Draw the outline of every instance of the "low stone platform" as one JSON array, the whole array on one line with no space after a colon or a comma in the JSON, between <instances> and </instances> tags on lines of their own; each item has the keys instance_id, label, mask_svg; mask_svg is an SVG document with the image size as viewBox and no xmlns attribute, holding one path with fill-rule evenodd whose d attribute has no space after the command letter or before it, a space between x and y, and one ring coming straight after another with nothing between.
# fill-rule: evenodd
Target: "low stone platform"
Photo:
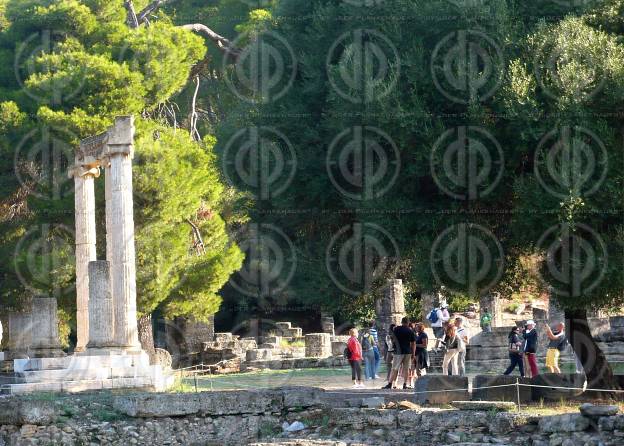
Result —
<instances>
[{"instance_id":1,"label":"low stone platform","mask_svg":"<svg viewBox=\"0 0 624 446\"><path fill-rule=\"evenodd\" d=\"M518 399L518 390L521 403L531 402L532 398L532 392L530 387L519 386L517 389L515 385L517 381L521 384L530 384L532 379L514 376L496 375L478 375L474 377L472 387L472 400L495 401L505 401L516 402ZM507 387L495 387L497 386L509 386Z\"/></svg>"},{"instance_id":2,"label":"low stone platform","mask_svg":"<svg viewBox=\"0 0 624 446\"><path fill-rule=\"evenodd\" d=\"M417 380L415 386L416 402L420 403L437 404L446 404L453 401L470 399L468 390L469 384L467 377L436 375L425 375Z\"/></svg>"},{"instance_id":3,"label":"low stone platform","mask_svg":"<svg viewBox=\"0 0 624 446\"><path fill-rule=\"evenodd\" d=\"M242 371L257 369L265 370L266 369L277 370L294 369L317 368L325 368L344 367L348 366L348 361L342 356L332 356L334 357L322 358L310 358L306 357L300 358L289 358L265 360L248 361L242 365Z\"/></svg>"},{"instance_id":4,"label":"low stone platform","mask_svg":"<svg viewBox=\"0 0 624 446\"><path fill-rule=\"evenodd\" d=\"M566 400L578 397L584 393L585 379L585 375L581 374L560 374L547 373L538 375L531 380L531 384L540 387L531 387L532 395L534 401L546 400L544 401L555 401ZM563 389L563 388L570 388L573 390Z\"/></svg>"},{"instance_id":5,"label":"low stone platform","mask_svg":"<svg viewBox=\"0 0 624 446\"><path fill-rule=\"evenodd\" d=\"M2 393L14 394L36 392L76 392L90 390L125 388L144 388L156 390L165 390L173 384L174 376L164 371L160 365L150 365L148 356L144 351L136 354L123 354L71 356L52 358L42 358L20 359L14 360L12 382L5 382L2 388ZM10 376L6 373L3 379L7 380Z\"/></svg>"}]
</instances>

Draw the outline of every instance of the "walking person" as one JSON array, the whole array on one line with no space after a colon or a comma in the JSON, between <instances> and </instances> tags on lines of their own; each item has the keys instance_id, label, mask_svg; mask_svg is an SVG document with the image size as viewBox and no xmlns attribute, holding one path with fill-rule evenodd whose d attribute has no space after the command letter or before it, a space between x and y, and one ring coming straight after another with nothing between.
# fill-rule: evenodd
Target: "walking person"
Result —
<instances>
[{"instance_id":1,"label":"walking person","mask_svg":"<svg viewBox=\"0 0 624 446\"><path fill-rule=\"evenodd\" d=\"M518 366L521 378L525 376L523 358L523 349L522 351L523 342L520 336L520 328L516 326L510 331L508 338L508 344L509 352L510 364L504 373L504 375L509 375L512 373L516 366Z\"/></svg>"},{"instance_id":2,"label":"walking person","mask_svg":"<svg viewBox=\"0 0 624 446\"><path fill-rule=\"evenodd\" d=\"M489 311L489 309L484 309L482 316L481 314L480 325L482 330L487 333L491 333L492 331L492 316Z\"/></svg>"},{"instance_id":3,"label":"walking person","mask_svg":"<svg viewBox=\"0 0 624 446\"><path fill-rule=\"evenodd\" d=\"M385 354L385 360L387 368L387 373L386 380L389 381L392 369L392 362L394 353L396 348L395 345L396 344L394 334L394 329L396 326L395 324L391 324L388 332L386 335L385 343L386 347Z\"/></svg>"},{"instance_id":4,"label":"walking person","mask_svg":"<svg viewBox=\"0 0 624 446\"><path fill-rule=\"evenodd\" d=\"M524 356L527 362L529 374L529 377L535 377L540 373L537 364L536 355L538 344L538 335L535 322L533 320L529 320L526 324L523 336L524 343L523 348Z\"/></svg>"},{"instance_id":5,"label":"walking person","mask_svg":"<svg viewBox=\"0 0 624 446\"><path fill-rule=\"evenodd\" d=\"M549 369L550 373L561 373L559 366L559 361L561 352L564 351L567 346L567 341L565 335L565 323L558 323L555 328L555 331L551 330L550 326L546 325L546 333L549 339L549 343L546 358L546 367Z\"/></svg>"},{"instance_id":6,"label":"walking person","mask_svg":"<svg viewBox=\"0 0 624 446\"><path fill-rule=\"evenodd\" d=\"M380 378L378 374L380 368L381 362L381 355L380 351L379 346L378 332L376 328L376 323L374 320L370 322L370 329L369 331L373 338L375 342L373 349L374 354L375 358L374 366L373 375L375 379Z\"/></svg>"},{"instance_id":7,"label":"walking person","mask_svg":"<svg viewBox=\"0 0 624 446\"><path fill-rule=\"evenodd\" d=\"M395 327L394 331L394 335L396 339L396 349L393 360L391 375L388 384L382 388L385 389L396 388L396 382L398 378L399 371L402 367L404 381L403 388L407 390L410 367L415 355L415 334L409 327L409 318L403 317L401 326Z\"/></svg>"},{"instance_id":8,"label":"walking person","mask_svg":"<svg viewBox=\"0 0 624 446\"><path fill-rule=\"evenodd\" d=\"M456 334L456 330L455 325L452 324L447 327L445 335L442 342L446 350L443 358L442 371L443 375L449 375L449 363L452 363L452 375L458 375L457 364L457 356L459 352L459 340Z\"/></svg>"},{"instance_id":9,"label":"walking person","mask_svg":"<svg viewBox=\"0 0 624 446\"><path fill-rule=\"evenodd\" d=\"M457 360L458 364L458 370L459 376L465 376L465 363L466 357L467 345L469 341L468 333L467 329L463 325L463 318L457 317L454 322L456 329L456 334L459 340L459 344Z\"/></svg>"},{"instance_id":10,"label":"walking person","mask_svg":"<svg viewBox=\"0 0 624 446\"><path fill-rule=\"evenodd\" d=\"M428 337L423 323L416 323L416 336L415 345L416 349L415 353L414 370L417 379L421 377L423 372L429 367L429 361L427 347L428 349Z\"/></svg>"},{"instance_id":11,"label":"walking person","mask_svg":"<svg viewBox=\"0 0 624 446\"><path fill-rule=\"evenodd\" d=\"M366 380L375 380L375 355L374 350L375 342L373 337L369 329L365 329L361 337L360 342L362 350L362 355L364 360L365 376Z\"/></svg>"},{"instance_id":12,"label":"walking person","mask_svg":"<svg viewBox=\"0 0 624 446\"><path fill-rule=\"evenodd\" d=\"M448 320L450 318L446 304L444 304L440 307L434 307L427 318L430 323L435 336L436 340L433 350L437 352L440 342L444 335L444 325Z\"/></svg>"},{"instance_id":13,"label":"walking person","mask_svg":"<svg viewBox=\"0 0 624 446\"><path fill-rule=\"evenodd\" d=\"M361 346L358 340L358 333L357 329L353 328L349 330L350 337L347 343L347 347L345 352L352 371L353 388L361 388L365 387L362 381L362 376L361 363L363 358Z\"/></svg>"}]
</instances>

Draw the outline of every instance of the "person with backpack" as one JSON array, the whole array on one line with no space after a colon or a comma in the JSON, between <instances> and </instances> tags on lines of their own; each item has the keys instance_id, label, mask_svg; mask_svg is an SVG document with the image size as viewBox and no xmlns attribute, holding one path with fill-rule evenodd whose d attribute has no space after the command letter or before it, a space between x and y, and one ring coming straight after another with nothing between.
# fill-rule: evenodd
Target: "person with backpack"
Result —
<instances>
[{"instance_id":1,"label":"person with backpack","mask_svg":"<svg viewBox=\"0 0 624 446\"><path fill-rule=\"evenodd\" d=\"M565 323L558 323L555 328L555 331L551 330L550 326L546 325L546 333L549 339L549 343L546 356L546 366L551 373L561 373L559 366L559 361L561 352L564 351L567 346L567 340L565 336Z\"/></svg>"},{"instance_id":2,"label":"person with backpack","mask_svg":"<svg viewBox=\"0 0 624 446\"><path fill-rule=\"evenodd\" d=\"M439 347L440 341L444 335L444 323L448 321L450 317L448 313L447 305L445 303L440 307L434 307L427 318L431 326L435 336L436 340L433 350L437 351Z\"/></svg>"},{"instance_id":3,"label":"person with backpack","mask_svg":"<svg viewBox=\"0 0 624 446\"><path fill-rule=\"evenodd\" d=\"M524 370L523 355L523 350L522 348L523 342L520 336L520 328L516 326L512 328L512 329L508 336L508 345L510 362L509 366L504 373L504 375L510 375L513 371L517 364L520 374L521 378L525 376Z\"/></svg>"},{"instance_id":4,"label":"person with backpack","mask_svg":"<svg viewBox=\"0 0 624 446\"><path fill-rule=\"evenodd\" d=\"M480 322L480 326L483 331L483 332L490 333L492 332L492 316L489 311L488 309L484 309L483 313L481 316Z\"/></svg>"},{"instance_id":5,"label":"person with backpack","mask_svg":"<svg viewBox=\"0 0 624 446\"><path fill-rule=\"evenodd\" d=\"M458 375L457 360L457 356L459 352L459 345L460 341L456 333L456 326L450 323L447 328L442 342L445 348L445 352L442 365L442 374L445 376L449 375L449 364L452 360L452 375Z\"/></svg>"},{"instance_id":6,"label":"person with backpack","mask_svg":"<svg viewBox=\"0 0 624 446\"><path fill-rule=\"evenodd\" d=\"M374 369L374 378L380 378L378 372L380 368L381 362L381 355L380 351L379 346L378 332L376 328L376 323L374 320L370 322L370 333L373 337L375 343L373 347L374 354L375 358Z\"/></svg>"},{"instance_id":7,"label":"person with backpack","mask_svg":"<svg viewBox=\"0 0 624 446\"><path fill-rule=\"evenodd\" d=\"M365 378L368 380L372 380L376 379L375 370L375 364L376 364L374 348L376 344L374 338L371 333L369 329L365 329L362 335L360 340L362 351L362 355L364 360L365 374Z\"/></svg>"},{"instance_id":8,"label":"person with backpack","mask_svg":"<svg viewBox=\"0 0 624 446\"><path fill-rule=\"evenodd\" d=\"M351 367L352 373L353 388L361 388L365 387L362 381L362 376L361 363L363 358L362 355L362 349L359 341L358 340L358 332L356 328L351 328L349 332L350 336L345 351L345 355Z\"/></svg>"}]
</instances>

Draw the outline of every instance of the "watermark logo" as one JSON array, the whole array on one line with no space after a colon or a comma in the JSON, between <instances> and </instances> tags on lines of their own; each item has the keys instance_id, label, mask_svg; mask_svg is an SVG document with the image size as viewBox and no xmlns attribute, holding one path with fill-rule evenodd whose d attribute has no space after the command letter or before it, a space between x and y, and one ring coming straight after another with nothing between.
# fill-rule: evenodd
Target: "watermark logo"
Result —
<instances>
[{"instance_id":1,"label":"watermark logo","mask_svg":"<svg viewBox=\"0 0 624 446\"><path fill-rule=\"evenodd\" d=\"M567 297L579 297L588 294L598 286L604 275L607 267L608 257L606 246L599 234L585 224L575 224L563 223L549 228L540 238L537 244L538 249L545 253L545 266L540 272L542 279L551 286L553 292L560 296Z\"/></svg>"},{"instance_id":2,"label":"watermark logo","mask_svg":"<svg viewBox=\"0 0 624 446\"><path fill-rule=\"evenodd\" d=\"M262 224L254 223L248 225L240 236L236 237L238 246L245 254L245 260L243 266L230 280L230 284L238 291L245 295L260 298L273 297L277 296L286 289L296 270L297 260L294 247L289 237L279 228L271 224Z\"/></svg>"},{"instance_id":3,"label":"watermark logo","mask_svg":"<svg viewBox=\"0 0 624 446\"><path fill-rule=\"evenodd\" d=\"M498 142L489 132L482 128L470 126L462 126L447 131L440 136L433 147L430 162L431 173L438 187L448 195L454 198L464 200L473 200L487 195L494 190L502 178L504 170L504 157L503 152Z\"/></svg>"},{"instance_id":4,"label":"watermark logo","mask_svg":"<svg viewBox=\"0 0 624 446\"><path fill-rule=\"evenodd\" d=\"M345 3L353 6L364 7L370 7L377 6L382 4L386 1L384 0L341 0Z\"/></svg>"},{"instance_id":5,"label":"watermark logo","mask_svg":"<svg viewBox=\"0 0 624 446\"><path fill-rule=\"evenodd\" d=\"M399 77L400 67L400 60L398 51L390 39L378 31L367 29L357 29L343 34L336 40L330 49L326 62L330 83L337 94L348 101L358 104L371 103L389 94L396 85Z\"/></svg>"},{"instance_id":6,"label":"watermark logo","mask_svg":"<svg viewBox=\"0 0 624 446\"><path fill-rule=\"evenodd\" d=\"M276 129L269 127L249 127L239 131L232 136L225 147L222 159L223 170L228 181L231 185L249 190L259 199L265 200L277 197L289 187L294 177L297 167L297 159L295 150L287 137Z\"/></svg>"},{"instance_id":7,"label":"watermark logo","mask_svg":"<svg viewBox=\"0 0 624 446\"><path fill-rule=\"evenodd\" d=\"M477 295L492 288L498 281L503 273L504 265L504 253L500 243L491 231L481 225L469 223L461 223L445 229L436 239L431 247L430 263L434 277L438 283L450 289L461 291L467 291L472 295Z\"/></svg>"},{"instance_id":8,"label":"watermark logo","mask_svg":"<svg viewBox=\"0 0 624 446\"><path fill-rule=\"evenodd\" d=\"M43 30L26 37L16 49L14 64L14 71L17 82L25 93L36 102L56 105L68 100L78 94L85 84L85 79L83 75L77 77L71 74L76 74L76 68L79 62L65 61L63 66L56 66L45 56L56 52L58 42L66 41L67 35L66 31L52 30ZM40 82L38 88L32 88L26 85L26 81L34 74L41 74L47 77L47 81ZM73 69L68 69L69 74L55 75L60 71L73 66ZM71 52L63 51L63 58L71 57Z\"/></svg>"},{"instance_id":9,"label":"watermark logo","mask_svg":"<svg viewBox=\"0 0 624 446\"><path fill-rule=\"evenodd\" d=\"M400 155L396 145L389 135L376 127L366 126L356 126L345 130L336 136L330 144L326 160L326 166L328 174L333 184L343 195L356 200L368 200L381 197L392 187L398 176L400 169Z\"/></svg>"},{"instance_id":10,"label":"watermark logo","mask_svg":"<svg viewBox=\"0 0 624 446\"><path fill-rule=\"evenodd\" d=\"M267 8L267 7L271 6L273 0L239 0L243 3L255 9Z\"/></svg>"},{"instance_id":11,"label":"watermark logo","mask_svg":"<svg viewBox=\"0 0 624 446\"><path fill-rule=\"evenodd\" d=\"M74 192L74 180L68 177L68 169L73 164L75 152L73 142L78 140L77 136L65 129L59 128L53 128L42 125L27 133L22 139L15 150L14 164L15 174L21 185L33 195L41 199L58 200L68 196Z\"/></svg>"},{"instance_id":12,"label":"watermark logo","mask_svg":"<svg viewBox=\"0 0 624 446\"><path fill-rule=\"evenodd\" d=\"M554 3L558 4L562 6L571 7L581 7L589 5L593 3L597 3L596 0L550 0Z\"/></svg>"},{"instance_id":13,"label":"watermark logo","mask_svg":"<svg viewBox=\"0 0 624 446\"><path fill-rule=\"evenodd\" d=\"M74 232L67 226L60 224L53 225L49 224L42 224L30 228L17 243L14 254L16 273L22 285L34 295L40 297L53 297L58 298L72 293L75 288L75 284L72 265L75 265L74 238Z\"/></svg>"},{"instance_id":14,"label":"watermark logo","mask_svg":"<svg viewBox=\"0 0 624 446\"><path fill-rule=\"evenodd\" d=\"M358 295L371 290L375 281L383 277L390 268L392 263L399 259L400 255L398 244L389 232L380 226L372 223L356 223L342 228L334 234L326 250L326 266L330 277L337 287L346 293L353 295Z\"/></svg>"},{"instance_id":15,"label":"watermark logo","mask_svg":"<svg viewBox=\"0 0 624 446\"><path fill-rule=\"evenodd\" d=\"M432 54L431 71L433 80L436 87L446 98L454 102L465 104L474 101L484 101L492 97L502 83L504 72L504 60L502 51L498 44L485 33L475 30L462 30L448 34L437 44Z\"/></svg>"},{"instance_id":16,"label":"watermark logo","mask_svg":"<svg viewBox=\"0 0 624 446\"><path fill-rule=\"evenodd\" d=\"M286 39L276 33L266 31L252 36L251 40L243 49L232 69L228 61L224 59L223 69L226 82L232 92L241 99L253 103L259 103L264 104L273 102L285 95L292 85L296 76L297 62L292 48ZM233 46L241 46L244 35L233 42Z\"/></svg>"},{"instance_id":17,"label":"watermark logo","mask_svg":"<svg viewBox=\"0 0 624 446\"><path fill-rule=\"evenodd\" d=\"M605 146L599 137L589 130L582 127L574 127L564 126L553 130L545 135L540 141L534 156L534 172L543 188L551 194L559 198L565 198L572 194L576 196L589 196L598 190L606 177L608 168L608 154Z\"/></svg>"}]
</instances>

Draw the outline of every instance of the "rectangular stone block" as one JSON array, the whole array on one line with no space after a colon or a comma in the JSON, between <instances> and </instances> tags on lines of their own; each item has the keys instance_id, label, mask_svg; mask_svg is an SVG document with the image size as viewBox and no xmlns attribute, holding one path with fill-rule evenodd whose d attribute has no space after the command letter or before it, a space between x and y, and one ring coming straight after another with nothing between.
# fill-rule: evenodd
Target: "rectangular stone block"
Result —
<instances>
[{"instance_id":1,"label":"rectangular stone block","mask_svg":"<svg viewBox=\"0 0 624 446\"><path fill-rule=\"evenodd\" d=\"M515 385L517 380L521 384L531 384L530 378L523 378L515 376L495 375L478 375L474 377L472 387L473 391L472 396L472 400L489 401L501 401L516 402L518 397L518 389L520 391L520 403L529 403L532 399L532 392L530 387L519 386L517 390ZM506 387L497 387L486 389L483 387L498 386L503 385L513 385Z\"/></svg>"},{"instance_id":2,"label":"rectangular stone block","mask_svg":"<svg viewBox=\"0 0 624 446\"><path fill-rule=\"evenodd\" d=\"M537 376L531 379L531 384L540 387L532 387L532 399L535 401L545 400L546 401L559 401L578 397L584 393L583 387L585 382L585 375L581 374L563 374L545 373ZM557 389L557 387L573 388L574 390Z\"/></svg>"},{"instance_id":3,"label":"rectangular stone block","mask_svg":"<svg viewBox=\"0 0 624 446\"><path fill-rule=\"evenodd\" d=\"M468 377L436 375L426 375L417 379L415 388L416 398L416 402L420 403L439 404L446 404L452 401L461 401L469 399L468 384Z\"/></svg>"}]
</instances>

